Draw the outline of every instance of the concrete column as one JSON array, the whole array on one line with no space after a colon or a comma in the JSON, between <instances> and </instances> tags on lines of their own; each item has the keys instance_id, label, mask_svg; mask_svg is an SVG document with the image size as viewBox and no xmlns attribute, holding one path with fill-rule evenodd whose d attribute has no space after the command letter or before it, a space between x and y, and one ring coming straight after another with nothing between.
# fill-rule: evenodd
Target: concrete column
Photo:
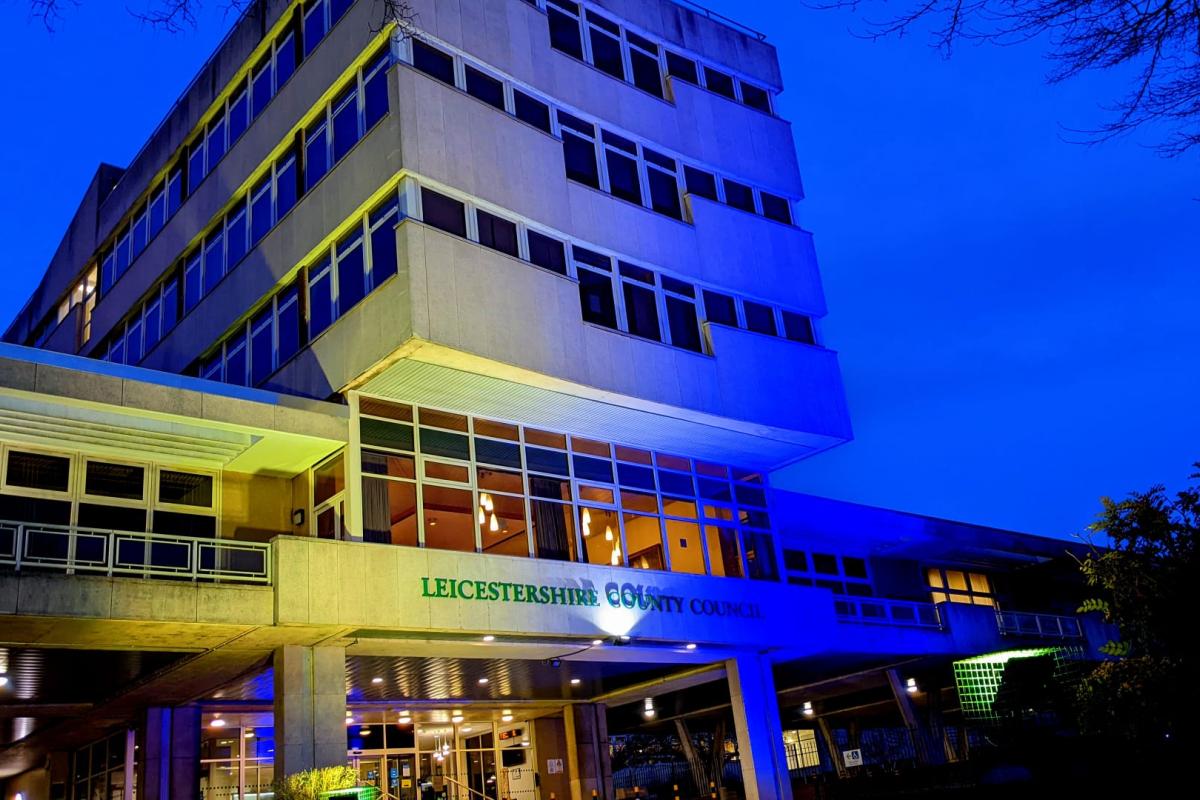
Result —
<instances>
[{"instance_id":1,"label":"concrete column","mask_svg":"<svg viewBox=\"0 0 1200 800\"><path fill-rule=\"evenodd\" d=\"M726 665L732 708L746 800L792 800L792 795L784 745L775 683L769 659L756 655L747 655L728 660Z\"/></svg>"},{"instance_id":2,"label":"concrete column","mask_svg":"<svg viewBox=\"0 0 1200 800\"><path fill-rule=\"evenodd\" d=\"M579 704L564 707L564 719L567 742L567 767L571 800L590 800L595 792L597 797L603 800L613 797L611 764L607 733L607 707L603 704Z\"/></svg>"},{"instance_id":3,"label":"concrete column","mask_svg":"<svg viewBox=\"0 0 1200 800\"><path fill-rule=\"evenodd\" d=\"M276 742L275 775L282 777L317 767L345 765L347 761L345 714L345 650L338 647L318 647L286 646L276 650L273 658L274 674L274 718Z\"/></svg>"},{"instance_id":4,"label":"concrete column","mask_svg":"<svg viewBox=\"0 0 1200 800\"><path fill-rule=\"evenodd\" d=\"M199 796L200 711L198 707L151 708L146 711L144 731L144 753L141 759L141 780L136 795L143 800L188 800Z\"/></svg>"}]
</instances>

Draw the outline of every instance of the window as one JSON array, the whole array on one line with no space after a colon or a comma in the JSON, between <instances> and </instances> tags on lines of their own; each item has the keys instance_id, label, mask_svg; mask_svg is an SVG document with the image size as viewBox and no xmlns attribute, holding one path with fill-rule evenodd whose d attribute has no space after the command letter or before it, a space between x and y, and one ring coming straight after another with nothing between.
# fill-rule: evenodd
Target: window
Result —
<instances>
[{"instance_id":1,"label":"window","mask_svg":"<svg viewBox=\"0 0 1200 800\"><path fill-rule=\"evenodd\" d=\"M618 329L611 275L579 265L581 248L573 248L577 265L577 270L583 320L614 329Z\"/></svg>"},{"instance_id":2,"label":"window","mask_svg":"<svg viewBox=\"0 0 1200 800\"><path fill-rule=\"evenodd\" d=\"M514 98L514 113L517 118L548 133L552 133L550 110L548 105L514 88L513 94Z\"/></svg>"},{"instance_id":3,"label":"window","mask_svg":"<svg viewBox=\"0 0 1200 800\"><path fill-rule=\"evenodd\" d=\"M633 142L606 131L602 131L602 135L610 192L617 197L640 205L642 201L638 164L636 156L637 148Z\"/></svg>"},{"instance_id":4,"label":"window","mask_svg":"<svg viewBox=\"0 0 1200 800\"><path fill-rule=\"evenodd\" d=\"M734 84L733 78L726 74L705 65L704 70L706 88L715 93L731 99L736 99Z\"/></svg>"},{"instance_id":5,"label":"window","mask_svg":"<svg viewBox=\"0 0 1200 800\"><path fill-rule=\"evenodd\" d=\"M466 66L465 70L466 82L466 89L469 94L500 110L505 110L504 93L504 87L502 82L470 66Z\"/></svg>"},{"instance_id":6,"label":"window","mask_svg":"<svg viewBox=\"0 0 1200 800\"><path fill-rule=\"evenodd\" d=\"M227 269L231 269L238 264L245 255L248 248L247 212L244 200L229 212L226 221L226 253Z\"/></svg>"},{"instance_id":7,"label":"window","mask_svg":"<svg viewBox=\"0 0 1200 800\"><path fill-rule=\"evenodd\" d=\"M808 316L789 311L783 309L782 313L784 334L789 340L810 344L815 344L815 336L812 321Z\"/></svg>"},{"instance_id":8,"label":"window","mask_svg":"<svg viewBox=\"0 0 1200 800\"><path fill-rule=\"evenodd\" d=\"M661 340L656 296L654 286L654 275L651 271L619 261L623 298L628 330L632 334L657 341Z\"/></svg>"},{"instance_id":9,"label":"window","mask_svg":"<svg viewBox=\"0 0 1200 800\"><path fill-rule=\"evenodd\" d=\"M332 323L335 317L333 306L332 285L332 260L326 255L323 260L309 270L308 289L308 334L310 340L316 337Z\"/></svg>"},{"instance_id":10,"label":"window","mask_svg":"<svg viewBox=\"0 0 1200 800\"><path fill-rule=\"evenodd\" d=\"M659 59L659 50L656 44L630 31L626 31L625 35L629 48L629 56L633 82L640 89L661 98L663 94L661 71Z\"/></svg>"},{"instance_id":11,"label":"window","mask_svg":"<svg viewBox=\"0 0 1200 800\"><path fill-rule=\"evenodd\" d=\"M643 155L646 161L648 186L652 210L677 219L682 219L676 162L672 159L647 148L643 148Z\"/></svg>"},{"instance_id":12,"label":"window","mask_svg":"<svg viewBox=\"0 0 1200 800\"><path fill-rule=\"evenodd\" d=\"M563 275L567 274L564 244L560 241L531 230L527 230L527 236L530 262Z\"/></svg>"},{"instance_id":13,"label":"window","mask_svg":"<svg viewBox=\"0 0 1200 800\"><path fill-rule=\"evenodd\" d=\"M387 50L378 57L364 71L362 108L363 106L363 135L374 126L388 111L388 93L387 70L391 63L390 54Z\"/></svg>"},{"instance_id":14,"label":"window","mask_svg":"<svg viewBox=\"0 0 1200 800\"><path fill-rule=\"evenodd\" d=\"M671 345L701 353L702 347L698 321L698 315L695 302L695 288L689 284L663 275L661 280L664 291L668 331Z\"/></svg>"},{"instance_id":15,"label":"window","mask_svg":"<svg viewBox=\"0 0 1200 800\"><path fill-rule=\"evenodd\" d=\"M517 227L514 223L481 210L476 210L477 224L480 244L515 257L518 255Z\"/></svg>"},{"instance_id":16,"label":"window","mask_svg":"<svg viewBox=\"0 0 1200 800\"><path fill-rule=\"evenodd\" d=\"M378 205L369 215L369 232L371 244L371 280L370 291L375 289L397 272L397 256L395 230L398 219L398 200L394 195Z\"/></svg>"},{"instance_id":17,"label":"window","mask_svg":"<svg viewBox=\"0 0 1200 800\"><path fill-rule=\"evenodd\" d=\"M666 56L667 74L694 85L699 85L699 77L696 62L683 56L668 50Z\"/></svg>"},{"instance_id":18,"label":"window","mask_svg":"<svg viewBox=\"0 0 1200 800\"><path fill-rule=\"evenodd\" d=\"M760 192L760 196L762 205L763 216L778 222L788 224L792 223L790 204L784 198L764 192Z\"/></svg>"},{"instance_id":19,"label":"window","mask_svg":"<svg viewBox=\"0 0 1200 800\"><path fill-rule=\"evenodd\" d=\"M741 88L743 104L767 113L771 113L770 98L769 93L765 90L752 84L741 81Z\"/></svg>"},{"instance_id":20,"label":"window","mask_svg":"<svg viewBox=\"0 0 1200 800\"><path fill-rule=\"evenodd\" d=\"M743 304L747 329L754 332L773 336L777 334L774 311L771 307L747 300Z\"/></svg>"},{"instance_id":21,"label":"window","mask_svg":"<svg viewBox=\"0 0 1200 800\"><path fill-rule=\"evenodd\" d=\"M747 574L751 579L766 580L778 580L774 549L773 537L768 533L760 531L744 530L743 537L747 567Z\"/></svg>"},{"instance_id":22,"label":"window","mask_svg":"<svg viewBox=\"0 0 1200 800\"><path fill-rule=\"evenodd\" d=\"M579 10L577 5L567 0L552 0L546 7L549 25L551 45L552 47L578 59L583 59L583 51L578 18Z\"/></svg>"},{"instance_id":23,"label":"window","mask_svg":"<svg viewBox=\"0 0 1200 800\"><path fill-rule=\"evenodd\" d=\"M983 573L932 567L927 569L928 584L931 590L931 602L949 602L989 606L997 605L992 585L987 575Z\"/></svg>"},{"instance_id":24,"label":"window","mask_svg":"<svg viewBox=\"0 0 1200 800\"><path fill-rule=\"evenodd\" d=\"M327 137L327 125L323 116L307 130L304 137L305 145L305 191L311 190L327 172L330 166Z\"/></svg>"},{"instance_id":25,"label":"window","mask_svg":"<svg viewBox=\"0 0 1200 800\"><path fill-rule=\"evenodd\" d=\"M754 197L752 189L746 185L727 179L723 180L725 192L725 202L729 205L744 211L755 213Z\"/></svg>"},{"instance_id":26,"label":"window","mask_svg":"<svg viewBox=\"0 0 1200 800\"><path fill-rule=\"evenodd\" d=\"M455 86L453 57L417 39L412 39L413 53L413 66L418 70L434 78L452 86Z\"/></svg>"},{"instance_id":27,"label":"window","mask_svg":"<svg viewBox=\"0 0 1200 800\"><path fill-rule=\"evenodd\" d=\"M333 101L331 114L332 126L332 164L340 161L358 141L359 135L359 124L357 86L350 86L338 97Z\"/></svg>"},{"instance_id":28,"label":"window","mask_svg":"<svg viewBox=\"0 0 1200 800\"><path fill-rule=\"evenodd\" d=\"M620 27L614 22L588 11L586 15L589 25L589 40L593 65L602 71L621 80L625 80L625 74L620 37Z\"/></svg>"},{"instance_id":29,"label":"window","mask_svg":"<svg viewBox=\"0 0 1200 800\"><path fill-rule=\"evenodd\" d=\"M466 237L465 208L463 203L423 187L421 188L422 218L425 223L434 227L461 237Z\"/></svg>"},{"instance_id":30,"label":"window","mask_svg":"<svg viewBox=\"0 0 1200 800\"><path fill-rule=\"evenodd\" d=\"M707 321L734 327L738 327L736 304L732 297L716 292L705 290L703 294L706 317Z\"/></svg>"},{"instance_id":31,"label":"window","mask_svg":"<svg viewBox=\"0 0 1200 800\"><path fill-rule=\"evenodd\" d=\"M600 183L596 157L594 126L559 110L558 117L562 130L565 164L568 179L599 189Z\"/></svg>"},{"instance_id":32,"label":"window","mask_svg":"<svg viewBox=\"0 0 1200 800\"><path fill-rule=\"evenodd\" d=\"M9 449L7 453L5 485L9 486L29 488L50 492L65 492L69 490L70 461L67 457Z\"/></svg>"},{"instance_id":33,"label":"window","mask_svg":"<svg viewBox=\"0 0 1200 800\"><path fill-rule=\"evenodd\" d=\"M688 192L714 201L718 200L716 178L710 173L685 165L684 170L686 187Z\"/></svg>"},{"instance_id":34,"label":"window","mask_svg":"<svg viewBox=\"0 0 1200 800\"><path fill-rule=\"evenodd\" d=\"M344 315L366 295L366 259L361 224L336 243L335 252L337 260L336 268L338 279L337 316Z\"/></svg>"},{"instance_id":35,"label":"window","mask_svg":"<svg viewBox=\"0 0 1200 800\"><path fill-rule=\"evenodd\" d=\"M303 53L306 58L328 32L327 7L327 0L311 0L305 5L303 23Z\"/></svg>"},{"instance_id":36,"label":"window","mask_svg":"<svg viewBox=\"0 0 1200 800\"><path fill-rule=\"evenodd\" d=\"M228 134L230 143L236 142L248 127L249 121L249 96L244 83L235 90L234 96L228 103Z\"/></svg>"}]
</instances>

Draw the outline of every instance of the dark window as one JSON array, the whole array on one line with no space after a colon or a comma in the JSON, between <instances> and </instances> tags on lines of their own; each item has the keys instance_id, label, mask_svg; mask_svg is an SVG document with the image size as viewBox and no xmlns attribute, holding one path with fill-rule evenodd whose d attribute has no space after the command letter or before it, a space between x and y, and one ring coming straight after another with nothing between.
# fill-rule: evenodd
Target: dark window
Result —
<instances>
[{"instance_id":1,"label":"dark window","mask_svg":"<svg viewBox=\"0 0 1200 800\"><path fill-rule=\"evenodd\" d=\"M607 271L611 271L612 267L610 258L602 254L577 246L572 246L572 252L575 260Z\"/></svg>"},{"instance_id":2,"label":"dark window","mask_svg":"<svg viewBox=\"0 0 1200 800\"><path fill-rule=\"evenodd\" d=\"M695 305L691 302L680 298L668 295L665 300L671 343L675 346L701 353L702 348Z\"/></svg>"},{"instance_id":3,"label":"dark window","mask_svg":"<svg viewBox=\"0 0 1200 800\"><path fill-rule=\"evenodd\" d=\"M269 301L265 308L261 310L251 323L250 346L250 385L256 385L263 381L273 370L273 345L272 341L273 323L272 316L273 312L272 305Z\"/></svg>"},{"instance_id":4,"label":"dark window","mask_svg":"<svg viewBox=\"0 0 1200 800\"><path fill-rule=\"evenodd\" d=\"M69 487L70 459L63 457L22 451L10 450L8 456L6 483L11 486L24 487L43 490L65 492Z\"/></svg>"},{"instance_id":5,"label":"dark window","mask_svg":"<svg viewBox=\"0 0 1200 800\"><path fill-rule=\"evenodd\" d=\"M306 190L312 189L328 170L330 165L327 144L327 128L323 117L314 127L305 133L305 184Z\"/></svg>"},{"instance_id":6,"label":"dark window","mask_svg":"<svg viewBox=\"0 0 1200 800\"><path fill-rule=\"evenodd\" d=\"M812 553L813 571L819 574L828 575L839 575L836 557L830 554Z\"/></svg>"},{"instance_id":7,"label":"dark window","mask_svg":"<svg viewBox=\"0 0 1200 800\"><path fill-rule=\"evenodd\" d=\"M271 228L273 224L272 213L271 176L268 174L250 191L250 233L252 246L256 245Z\"/></svg>"},{"instance_id":8,"label":"dark window","mask_svg":"<svg viewBox=\"0 0 1200 800\"><path fill-rule=\"evenodd\" d=\"M620 40L593 27L590 32L590 37L593 63L598 69L619 79L625 80L625 75ZM595 20L594 16L589 18Z\"/></svg>"},{"instance_id":9,"label":"dark window","mask_svg":"<svg viewBox=\"0 0 1200 800\"><path fill-rule=\"evenodd\" d=\"M587 270L579 270L579 287L583 317L586 321L617 329L617 324L615 306L610 277Z\"/></svg>"},{"instance_id":10,"label":"dark window","mask_svg":"<svg viewBox=\"0 0 1200 800\"><path fill-rule=\"evenodd\" d=\"M360 422L360 437L363 444L383 447L395 450L414 451L414 435L412 426L368 418L362 418Z\"/></svg>"},{"instance_id":11,"label":"dark window","mask_svg":"<svg viewBox=\"0 0 1200 800\"><path fill-rule=\"evenodd\" d=\"M784 564L787 570L798 572L807 572L808 568L806 554L802 551L785 548L783 552Z\"/></svg>"},{"instance_id":12,"label":"dark window","mask_svg":"<svg viewBox=\"0 0 1200 800\"><path fill-rule=\"evenodd\" d=\"M844 576L851 578L867 579L868 576L866 563L863 558L844 556L842 559Z\"/></svg>"},{"instance_id":13,"label":"dark window","mask_svg":"<svg viewBox=\"0 0 1200 800\"><path fill-rule=\"evenodd\" d=\"M423 186L421 190L423 217L423 221L427 224L445 231L462 237L466 237L465 208L463 203L433 191Z\"/></svg>"},{"instance_id":14,"label":"dark window","mask_svg":"<svg viewBox=\"0 0 1200 800\"><path fill-rule=\"evenodd\" d=\"M769 95L767 91L754 85L741 81L742 99L744 104L753 108L769 113L771 112Z\"/></svg>"},{"instance_id":15,"label":"dark window","mask_svg":"<svg viewBox=\"0 0 1200 800\"><path fill-rule=\"evenodd\" d=\"M733 79L728 75L706 66L704 68L706 84L707 88L713 92L731 99L736 99Z\"/></svg>"},{"instance_id":16,"label":"dark window","mask_svg":"<svg viewBox=\"0 0 1200 800\"><path fill-rule=\"evenodd\" d=\"M809 344L815 344L815 338L811 319L808 316L786 310L782 311L784 334L788 339Z\"/></svg>"},{"instance_id":17,"label":"dark window","mask_svg":"<svg viewBox=\"0 0 1200 800\"><path fill-rule=\"evenodd\" d=\"M352 147L357 143L359 136L358 118L357 87L352 85L345 90L342 95L334 100L332 118L333 144L332 162L336 163L341 160Z\"/></svg>"},{"instance_id":18,"label":"dark window","mask_svg":"<svg viewBox=\"0 0 1200 800\"><path fill-rule=\"evenodd\" d=\"M130 508L84 503L80 503L78 509L78 523L81 527L105 530L114 530L144 532L146 528L146 513L145 509Z\"/></svg>"},{"instance_id":19,"label":"dark window","mask_svg":"<svg viewBox=\"0 0 1200 800\"><path fill-rule=\"evenodd\" d=\"M518 256L517 229L516 224L510 221L477 209L476 214L479 233L479 243L485 246L513 256Z\"/></svg>"},{"instance_id":20,"label":"dark window","mask_svg":"<svg viewBox=\"0 0 1200 800\"><path fill-rule=\"evenodd\" d=\"M629 332L635 335L657 341L661 339L655 293L653 289L627 281L622 284Z\"/></svg>"},{"instance_id":21,"label":"dark window","mask_svg":"<svg viewBox=\"0 0 1200 800\"><path fill-rule=\"evenodd\" d=\"M517 118L548 133L552 132L549 106L542 102L518 90L514 90L514 111Z\"/></svg>"},{"instance_id":22,"label":"dark window","mask_svg":"<svg viewBox=\"0 0 1200 800\"><path fill-rule=\"evenodd\" d=\"M180 472L164 469L159 472L159 501L165 503L210 508L213 503L213 478L207 475Z\"/></svg>"},{"instance_id":23,"label":"dark window","mask_svg":"<svg viewBox=\"0 0 1200 800\"><path fill-rule=\"evenodd\" d=\"M475 439L476 460L483 463L511 467L519 470L521 466L519 445L480 438Z\"/></svg>"},{"instance_id":24,"label":"dark window","mask_svg":"<svg viewBox=\"0 0 1200 800\"><path fill-rule=\"evenodd\" d=\"M791 216L790 205L786 199L762 191L760 194L761 199L763 216L778 222L790 225L792 221Z\"/></svg>"},{"instance_id":25,"label":"dark window","mask_svg":"<svg viewBox=\"0 0 1200 800\"><path fill-rule=\"evenodd\" d=\"M682 209L681 209L676 176L652 168L647 170L647 174L651 205L656 212L678 219L682 219Z\"/></svg>"},{"instance_id":26,"label":"dark window","mask_svg":"<svg viewBox=\"0 0 1200 800\"><path fill-rule=\"evenodd\" d=\"M421 442L421 452L425 454L464 460L469 458L469 441L467 436L461 434L424 427L420 430Z\"/></svg>"},{"instance_id":27,"label":"dark window","mask_svg":"<svg viewBox=\"0 0 1200 800\"><path fill-rule=\"evenodd\" d=\"M207 169L211 172L222 157L226 151L226 129L225 120L223 116L220 119L210 124L206 145L207 151Z\"/></svg>"},{"instance_id":28,"label":"dark window","mask_svg":"<svg viewBox=\"0 0 1200 800\"><path fill-rule=\"evenodd\" d=\"M696 297L695 287L690 284L665 275L661 275L660 279L663 289L692 298Z\"/></svg>"},{"instance_id":29,"label":"dark window","mask_svg":"<svg viewBox=\"0 0 1200 800\"><path fill-rule=\"evenodd\" d=\"M747 300L743 303L747 329L759 333L771 335L777 335L774 311L768 306Z\"/></svg>"},{"instance_id":30,"label":"dark window","mask_svg":"<svg viewBox=\"0 0 1200 800\"><path fill-rule=\"evenodd\" d=\"M777 580L778 576L772 535L763 532L744 530L743 534L748 576L753 579L766 580Z\"/></svg>"},{"instance_id":31,"label":"dark window","mask_svg":"<svg viewBox=\"0 0 1200 800\"><path fill-rule=\"evenodd\" d=\"M692 60L676 53L667 50L666 57L667 74L695 85L699 84L698 72L696 63Z\"/></svg>"},{"instance_id":32,"label":"dark window","mask_svg":"<svg viewBox=\"0 0 1200 800\"><path fill-rule=\"evenodd\" d=\"M203 290L205 296L211 292L224 275L223 231L219 231L205 239L204 271Z\"/></svg>"},{"instance_id":33,"label":"dark window","mask_svg":"<svg viewBox=\"0 0 1200 800\"><path fill-rule=\"evenodd\" d=\"M726 204L741 210L753 213L755 212L753 193L752 189L745 185L726 179L722 182L724 183Z\"/></svg>"},{"instance_id":34,"label":"dark window","mask_svg":"<svg viewBox=\"0 0 1200 800\"><path fill-rule=\"evenodd\" d=\"M612 463L608 460L579 455L574 455L573 459L574 473L577 479L609 483L613 483Z\"/></svg>"},{"instance_id":35,"label":"dark window","mask_svg":"<svg viewBox=\"0 0 1200 800\"><path fill-rule=\"evenodd\" d=\"M306 5L303 26L303 44L305 58L312 52L324 36L326 32L324 0L313 0Z\"/></svg>"},{"instance_id":36,"label":"dark window","mask_svg":"<svg viewBox=\"0 0 1200 800\"><path fill-rule=\"evenodd\" d=\"M498 80L470 66L466 66L466 89L468 93L500 110L504 110L504 95L503 84Z\"/></svg>"},{"instance_id":37,"label":"dark window","mask_svg":"<svg viewBox=\"0 0 1200 800\"><path fill-rule=\"evenodd\" d=\"M719 293L705 290L703 294L707 321L734 327L738 326L735 302L732 297Z\"/></svg>"},{"instance_id":38,"label":"dark window","mask_svg":"<svg viewBox=\"0 0 1200 800\"><path fill-rule=\"evenodd\" d=\"M655 275L651 270L623 261L618 261L618 271L623 276L633 278L647 284L655 285Z\"/></svg>"},{"instance_id":39,"label":"dark window","mask_svg":"<svg viewBox=\"0 0 1200 800\"><path fill-rule=\"evenodd\" d=\"M336 24L353 3L354 0L330 0L330 13L331 27Z\"/></svg>"},{"instance_id":40,"label":"dark window","mask_svg":"<svg viewBox=\"0 0 1200 800\"><path fill-rule=\"evenodd\" d=\"M528 470L555 474L564 476L568 474L567 457L565 453L535 447L525 446L525 452L526 462ZM531 477L531 486L535 494L540 494L537 490L539 482L535 482ZM546 485L546 481L541 481L542 486ZM550 494L551 498L557 495Z\"/></svg>"},{"instance_id":41,"label":"dark window","mask_svg":"<svg viewBox=\"0 0 1200 800\"><path fill-rule=\"evenodd\" d=\"M332 299L332 272L330 268L330 260L327 255L318 265L310 269L308 307L309 339L314 338L331 324L333 320Z\"/></svg>"},{"instance_id":42,"label":"dark window","mask_svg":"<svg viewBox=\"0 0 1200 800\"><path fill-rule=\"evenodd\" d=\"M155 511L154 526L155 532L167 534L192 537L211 538L216 535L216 519L211 516L162 511Z\"/></svg>"},{"instance_id":43,"label":"dark window","mask_svg":"<svg viewBox=\"0 0 1200 800\"><path fill-rule=\"evenodd\" d=\"M276 366L281 365L299 350L301 323L299 311L298 290L297 286L292 286L280 296L278 306L277 323L277 335L278 341Z\"/></svg>"},{"instance_id":44,"label":"dark window","mask_svg":"<svg viewBox=\"0 0 1200 800\"><path fill-rule=\"evenodd\" d=\"M428 75L450 85L454 85L454 66L453 57L415 38L412 42L413 48L413 66Z\"/></svg>"},{"instance_id":45,"label":"dark window","mask_svg":"<svg viewBox=\"0 0 1200 800\"><path fill-rule=\"evenodd\" d=\"M387 68L390 63L390 56L386 51L365 71L366 77L364 84L364 130L370 130L379 119L386 115L388 109Z\"/></svg>"},{"instance_id":46,"label":"dark window","mask_svg":"<svg viewBox=\"0 0 1200 800\"><path fill-rule=\"evenodd\" d=\"M583 59L582 43L579 26L579 20L555 8L547 6L547 11L551 43L552 47L576 58Z\"/></svg>"},{"instance_id":47,"label":"dark window","mask_svg":"<svg viewBox=\"0 0 1200 800\"><path fill-rule=\"evenodd\" d=\"M0 518L11 521L61 525L69 525L72 506L71 502L38 498L29 498L5 494L0 496ZM63 538L62 545L67 542Z\"/></svg>"},{"instance_id":48,"label":"dark window","mask_svg":"<svg viewBox=\"0 0 1200 800\"><path fill-rule=\"evenodd\" d=\"M236 98L229 104L228 119L228 136L231 143L236 142L248 126L249 116L249 102L248 95L243 84Z\"/></svg>"},{"instance_id":49,"label":"dark window","mask_svg":"<svg viewBox=\"0 0 1200 800\"><path fill-rule=\"evenodd\" d=\"M611 193L617 197L640 205L642 200L637 161L633 158L608 149L606 153L607 168Z\"/></svg>"},{"instance_id":50,"label":"dark window","mask_svg":"<svg viewBox=\"0 0 1200 800\"><path fill-rule=\"evenodd\" d=\"M339 316L348 312L365 295L365 255L361 230L356 229L337 244L338 298L338 310Z\"/></svg>"},{"instance_id":51,"label":"dark window","mask_svg":"<svg viewBox=\"0 0 1200 800\"><path fill-rule=\"evenodd\" d=\"M630 49L630 58L633 75L633 82L637 87L658 97L663 97L663 93L659 60L636 49Z\"/></svg>"},{"instance_id":52,"label":"dark window","mask_svg":"<svg viewBox=\"0 0 1200 800\"><path fill-rule=\"evenodd\" d=\"M618 480L621 485L655 491L656 487L654 473L651 468L618 462L617 466Z\"/></svg>"},{"instance_id":53,"label":"dark window","mask_svg":"<svg viewBox=\"0 0 1200 800\"><path fill-rule=\"evenodd\" d=\"M377 288L389 277L397 272L397 257L395 233L395 227L398 217L398 201L392 196L369 214L371 246L371 289Z\"/></svg>"},{"instance_id":54,"label":"dark window","mask_svg":"<svg viewBox=\"0 0 1200 800\"><path fill-rule=\"evenodd\" d=\"M689 193L712 200L718 200L716 179L713 174L685 165L684 170L686 188Z\"/></svg>"},{"instance_id":55,"label":"dark window","mask_svg":"<svg viewBox=\"0 0 1200 800\"><path fill-rule=\"evenodd\" d=\"M564 130L563 135L564 154L567 178L598 189L600 184L594 143L590 140Z\"/></svg>"},{"instance_id":56,"label":"dark window","mask_svg":"<svg viewBox=\"0 0 1200 800\"><path fill-rule=\"evenodd\" d=\"M296 38L291 31L277 41L275 56L275 84L276 90L282 87L295 71L297 63L296 44Z\"/></svg>"},{"instance_id":57,"label":"dark window","mask_svg":"<svg viewBox=\"0 0 1200 800\"><path fill-rule=\"evenodd\" d=\"M203 139L201 136L190 146L188 160L188 196L192 195L205 176L205 160Z\"/></svg>"},{"instance_id":58,"label":"dark window","mask_svg":"<svg viewBox=\"0 0 1200 800\"><path fill-rule=\"evenodd\" d=\"M272 71L269 56L266 56L260 64L255 67L251 81L250 90L253 114L257 117L270 101L273 95Z\"/></svg>"},{"instance_id":59,"label":"dark window","mask_svg":"<svg viewBox=\"0 0 1200 800\"><path fill-rule=\"evenodd\" d=\"M277 162L276 197L274 219L276 223L287 214L297 201L299 186L297 171L298 158L292 154Z\"/></svg>"},{"instance_id":60,"label":"dark window","mask_svg":"<svg viewBox=\"0 0 1200 800\"><path fill-rule=\"evenodd\" d=\"M245 205L243 200L227 215L226 241L227 253L227 263L230 268L238 264L247 252L247 225Z\"/></svg>"},{"instance_id":61,"label":"dark window","mask_svg":"<svg viewBox=\"0 0 1200 800\"><path fill-rule=\"evenodd\" d=\"M528 230L529 259L531 263L553 271L563 275L567 274L564 245L561 241L541 234L534 231Z\"/></svg>"}]
</instances>

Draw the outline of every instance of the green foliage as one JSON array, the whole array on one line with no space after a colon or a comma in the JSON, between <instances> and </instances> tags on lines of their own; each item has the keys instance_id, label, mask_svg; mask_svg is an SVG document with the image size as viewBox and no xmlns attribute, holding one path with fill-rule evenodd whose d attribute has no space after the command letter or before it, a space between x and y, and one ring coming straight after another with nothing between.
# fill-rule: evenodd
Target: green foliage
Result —
<instances>
[{"instance_id":1,"label":"green foliage","mask_svg":"<svg viewBox=\"0 0 1200 800\"><path fill-rule=\"evenodd\" d=\"M314 769L292 774L277 781L274 788L276 800L319 800L322 793L335 790L351 788L357 784L357 773L349 766L337 766Z\"/></svg>"},{"instance_id":2,"label":"green foliage","mask_svg":"<svg viewBox=\"0 0 1200 800\"><path fill-rule=\"evenodd\" d=\"M1199 710L1196 684L1194 600L1198 577L1195 546L1200 528L1200 486L1193 485L1170 496L1160 485L1117 502L1108 498L1090 531L1107 539L1107 549L1095 548L1079 564L1086 580L1097 596L1084 602L1079 612L1099 611L1117 628L1121 637L1102 646L1099 651L1117 660L1102 663L1081 682L1076 699L1081 726L1086 732L1116 735L1144 746L1193 731Z\"/></svg>"}]
</instances>

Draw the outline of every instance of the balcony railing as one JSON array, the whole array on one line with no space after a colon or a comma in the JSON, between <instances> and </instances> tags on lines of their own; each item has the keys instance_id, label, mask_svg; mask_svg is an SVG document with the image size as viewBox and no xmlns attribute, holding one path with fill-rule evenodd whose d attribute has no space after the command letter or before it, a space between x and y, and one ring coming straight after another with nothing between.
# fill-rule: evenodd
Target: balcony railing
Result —
<instances>
[{"instance_id":1,"label":"balcony railing","mask_svg":"<svg viewBox=\"0 0 1200 800\"><path fill-rule=\"evenodd\" d=\"M1078 618L1047 614L997 611L997 623L1001 634L1055 638L1082 638L1083 634Z\"/></svg>"},{"instance_id":2,"label":"balcony railing","mask_svg":"<svg viewBox=\"0 0 1200 800\"><path fill-rule=\"evenodd\" d=\"M937 606L931 603L927 603L877 598L858 597L834 595L835 612L841 622L850 622L942 629L943 625Z\"/></svg>"},{"instance_id":3,"label":"balcony railing","mask_svg":"<svg viewBox=\"0 0 1200 800\"><path fill-rule=\"evenodd\" d=\"M93 529L80 527L0 521L0 565L12 566L17 571L32 570L112 576L128 576L212 582L267 584L271 582L270 544L158 534Z\"/></svg>"}]
</instances>

